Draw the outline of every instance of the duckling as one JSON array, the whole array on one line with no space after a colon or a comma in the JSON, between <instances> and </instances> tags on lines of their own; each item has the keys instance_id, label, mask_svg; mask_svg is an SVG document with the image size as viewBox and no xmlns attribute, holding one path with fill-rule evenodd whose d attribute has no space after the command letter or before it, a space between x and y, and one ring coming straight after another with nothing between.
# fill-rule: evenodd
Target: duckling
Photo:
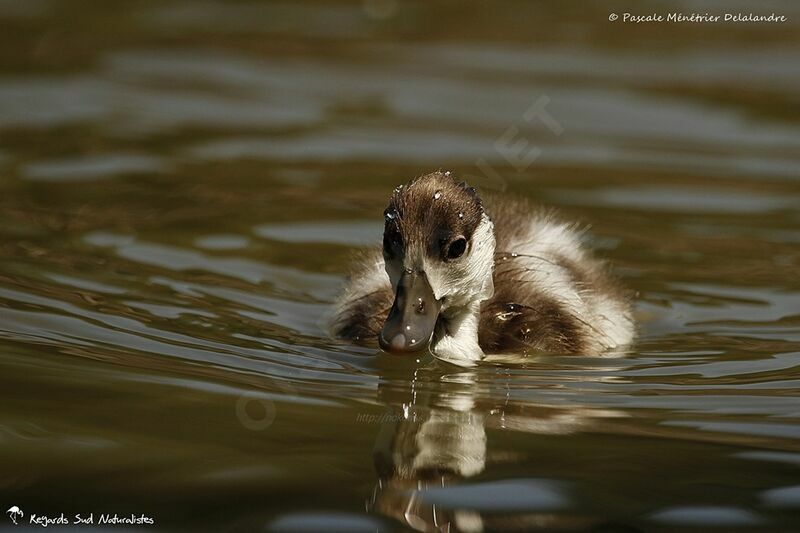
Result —
<instances>
[{"instance_id":1,"label":"duckling","mask_svg":"<svg viewBox=\"0 0 800 533\"><path fill-rule=\"evenodd\" d=\"M435 357L462 366L471 366L486 358L486 354L520 353L524 355L544 353L598 354L632 342L635 330L628 298L602 265L583 248L575 225L560 221L551 211L535 208L523 199L500 196L485 196L485 202L474 188L456 180L450 172L437 171L417 178L394 189L384 215L383 247L369 252L354 268L332 317L332 332L336 337L367 345L377 343L384 351L394 354L412 354L429 349Z\"/></svg>"}]
</instances>

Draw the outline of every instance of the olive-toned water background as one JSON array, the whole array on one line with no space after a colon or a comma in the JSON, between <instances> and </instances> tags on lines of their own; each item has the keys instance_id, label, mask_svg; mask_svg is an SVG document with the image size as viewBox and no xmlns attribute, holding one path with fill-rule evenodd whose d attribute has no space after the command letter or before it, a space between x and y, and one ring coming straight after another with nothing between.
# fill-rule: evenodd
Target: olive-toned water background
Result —
<instances>
[{"instance_id":1,"label":"olive-toned water background","mask_svg":"<svg viewBox=\"0 0 800 533\"><path fill-rule=\"evenodd\" d=\"M800 5L789 2L612 2L606 8L586 2L341 2L1 0L0 5L0 505L32 514L146 513L161 530L397 530L451 525L454 530L626 530L725 529L792 531L800 528ZM545 202L588 227L587 239L635 294L640 338L624 358L539 356L522 365L464 370L433 362L391 358L329 339L323 325L354 252L380 239L382 209L393 186L437 167L449 169L478 185ZM780 13L787 23L629 24L608 17L626 12ZM15 527L0 515L0 529Z\"/></svg>"}]
</instances>

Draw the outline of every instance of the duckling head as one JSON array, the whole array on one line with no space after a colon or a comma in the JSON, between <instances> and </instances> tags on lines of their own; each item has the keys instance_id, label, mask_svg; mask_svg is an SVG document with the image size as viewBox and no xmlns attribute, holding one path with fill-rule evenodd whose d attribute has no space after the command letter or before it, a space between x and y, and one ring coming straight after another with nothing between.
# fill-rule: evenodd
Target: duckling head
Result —
<instances>
[{"instance_id":1,"label":"duckling head","mask_svg":"<svg viewBox=\"0 0 800 533\"><path fill-rule=\"evenodd\" d=\"M386 210L383 249L385 267L395 292L395 300L379 337L380 347L391 353L414 353L431 347L436 356L438 344L447 338L448 351L463 350L470 353L446 355L459 359L479 359L483 355L477 343L477 315L481 302L493 295L492 271L495 242L492 222L485 213L480 198L475 190L464 182L458 183L449 172L435 172L416 179L395 189Z\"/></svg>"}]
</instances>

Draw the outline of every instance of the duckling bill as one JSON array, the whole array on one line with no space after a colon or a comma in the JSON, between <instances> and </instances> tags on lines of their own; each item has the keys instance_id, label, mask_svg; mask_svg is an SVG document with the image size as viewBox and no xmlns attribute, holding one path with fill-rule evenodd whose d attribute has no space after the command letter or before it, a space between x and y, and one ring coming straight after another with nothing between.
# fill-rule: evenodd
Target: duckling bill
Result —
<instances>
[{"instance_id":1,"label":"duckling bill","mask_svg":"<svg viewBox=\"0 0 800 533\"><path fill-rule=\"evenodd\" d=\"M424 271L416 271L412 269L407 269L402 274L396 288L394 303L391 309L378 337L380 347L389 353L403 353L414 352L426 349L432 338L441 307L441 302L437 299L427 279Z\"/></svg>"},{"instance_id":2,"label":"duckling bill","mask_svg":"<svg viewBox=\"0 0 800 533\"><path fill-rule=\"evenodd\" d=\"M522 199L506 197L480 197L475 189L455 180L449 172L433 172L395 188L384 214L383 250L374 250L355 266L333 316L332 331L338 337L362 344L377 344L388 353L409 354L429 349L435 357L464 366L474 364L489 354L509 353L598 353L632 342L634 330L628 299L603 266L584 249L574 226L558 220L552 213L533 207Z\"/></svg>"}]
</instances>

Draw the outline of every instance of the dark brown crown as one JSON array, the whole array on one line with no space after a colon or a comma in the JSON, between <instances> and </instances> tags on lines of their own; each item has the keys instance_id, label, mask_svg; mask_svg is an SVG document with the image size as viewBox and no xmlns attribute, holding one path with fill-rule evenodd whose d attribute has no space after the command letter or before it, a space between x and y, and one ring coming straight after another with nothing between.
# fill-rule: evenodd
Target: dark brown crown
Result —
<instances>
[{"instance_id":1,"label":"dark brown crown","mask_svg":"<svg viewBox=\"0 0 800 533\"><path fill-rule=\"evenodd\" d=\"M385 212L386 222L385 236L396 232L401 239L403 247L412 246L424 246L427 254L434 255L439 254L443 246L459 236L470 239L481 221L483 210L481 200L474 188L470 187L464 182L457 182L449 172L438 171L417 178L395 189Z\"/></svg>"}]
</instances>

